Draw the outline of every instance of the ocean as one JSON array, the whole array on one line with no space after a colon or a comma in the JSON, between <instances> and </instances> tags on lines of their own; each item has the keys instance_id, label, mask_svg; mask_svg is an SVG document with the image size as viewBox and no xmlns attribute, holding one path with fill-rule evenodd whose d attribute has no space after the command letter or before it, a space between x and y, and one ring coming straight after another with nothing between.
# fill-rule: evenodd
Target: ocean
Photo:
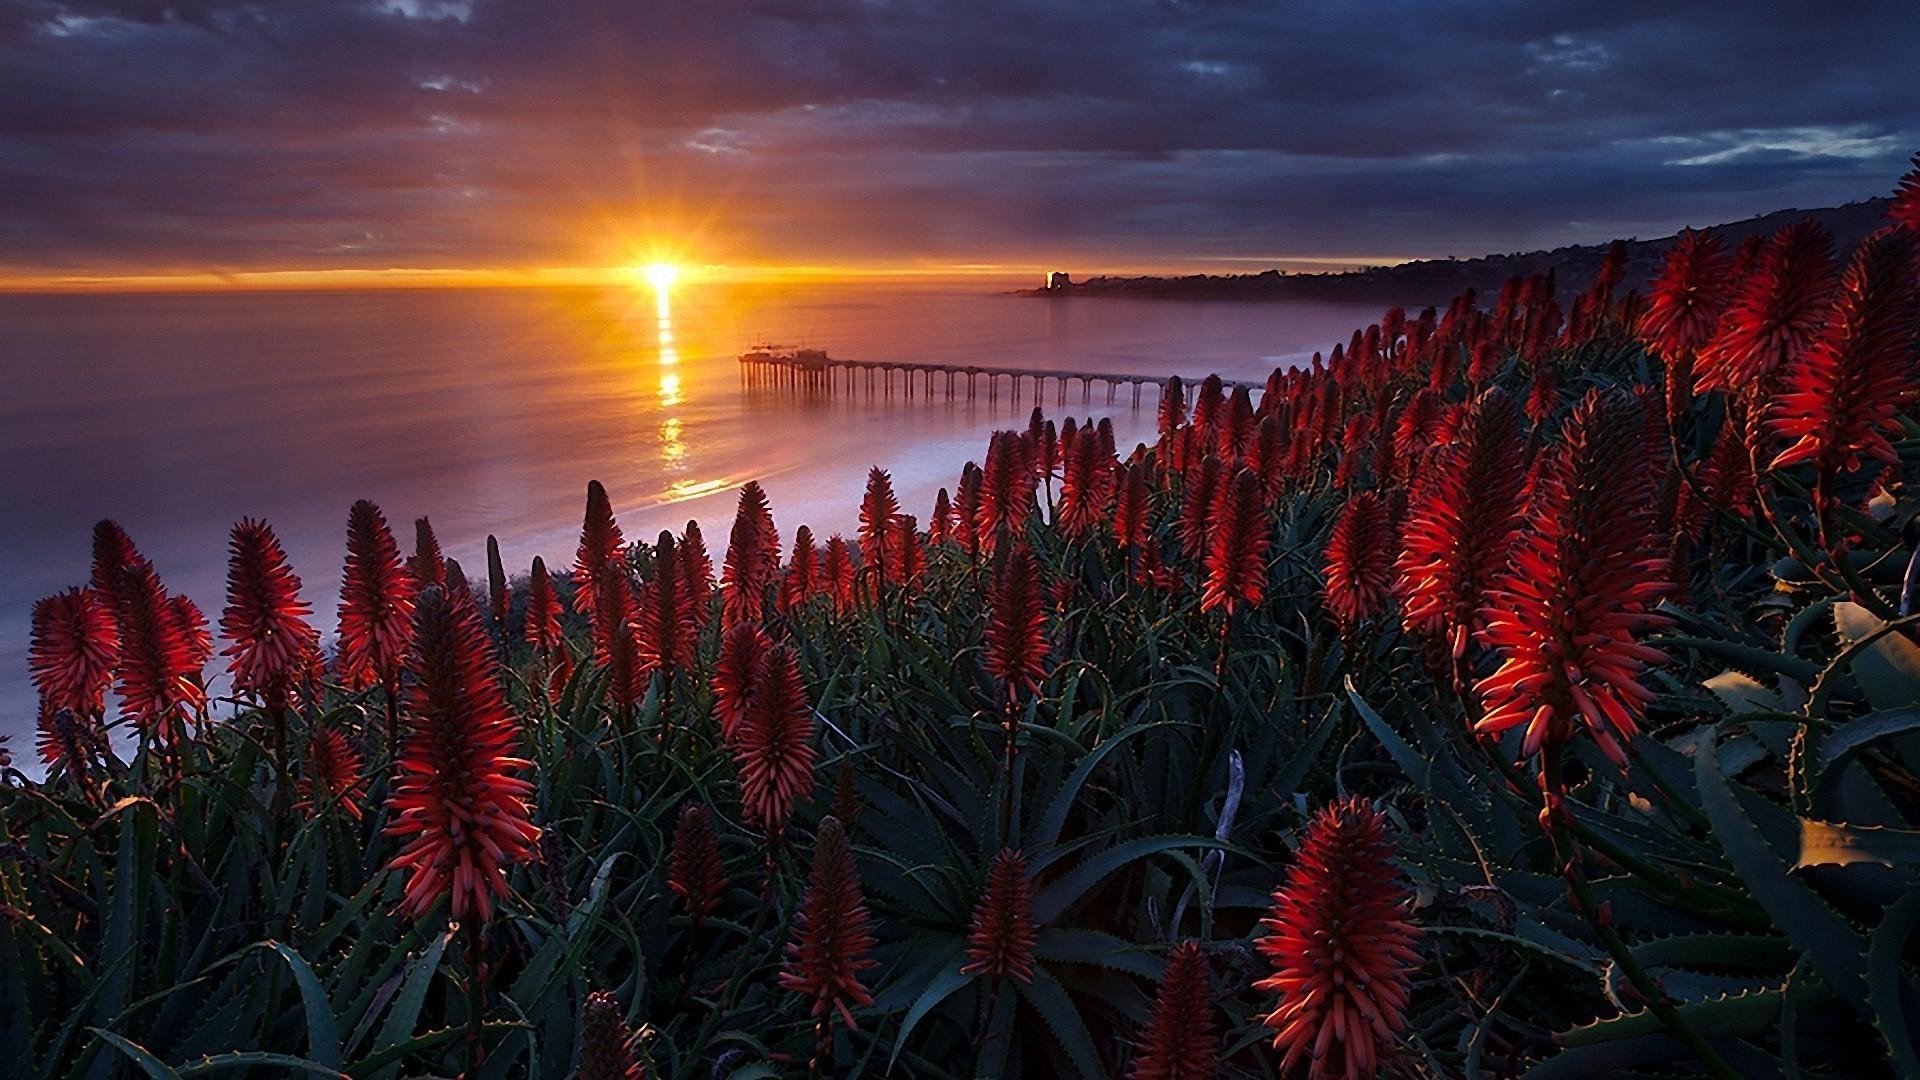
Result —
<instances>
[{"instance_id":1,"label":"ocean","mask_svg":"<svg viewBox=\"0 0 1920 1080\"><path fill-rule=\"evenodd\" d=\"M102 517L120 520L172 590L189 593L217 624L224 600L227 530L244 515L268 520L287 548L323 635L331 635L349 505L361 497L377 501L409 551L414 517L429 516L446 551L482 581L486 535L497 535L510 574L524 574L536 554L558 569L571 563L588 479L605 483L627 536L648 538L697 518L718 563L740 483L761 480L785 542L803 522L820 537L851 531L869 465L890 469L904 509L925 521L937 487L952 487L964 462L979 458L993 429L1025 426L1033 395L949 399L920 390L811 396L743 384L735 357L755 341L817 347L841 358L1253 379L1327 349L1381 314L1372 306L1072 298L1049 300L1006 295L1015 282L744 285L681 283L664 302L648 288L397 289L362 291L0 295L0 583L0 734L10 735L16 763L34 774L34 695L26 668L31 606L37 598L88 579L92 525ZM1063 409L1051 385L1041 403L1050 417L1112 417L1122 453L1153 434L1158 392L1082 395L1075 383Z\"/></svg>"}]
</instances>

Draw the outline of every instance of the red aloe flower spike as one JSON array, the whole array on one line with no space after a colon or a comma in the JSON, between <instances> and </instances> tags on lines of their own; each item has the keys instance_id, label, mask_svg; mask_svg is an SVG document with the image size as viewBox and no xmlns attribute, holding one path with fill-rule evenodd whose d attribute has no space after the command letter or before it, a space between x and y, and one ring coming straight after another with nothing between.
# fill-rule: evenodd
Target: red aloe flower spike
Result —
<instances>
[{"instance_id":1,"label":"red aloe flower spike","mask_svg":"<svg viewBox=\"0 0 1920 1080\"><path fill-rule=\"evenodd\" d=\"M347 523L347 552L343 568L338 615L338 666L348 689L359 690L375 684L394 689L411 644L416 588L415 578L404 569L398 545L377 505L363 499L352 506Z\"/></svg>"},{"instance_id":2,"label":"red aloe flower spike","mask_svg":"<svg viewBox=\"0 0 1920 1080\"><path fill-rule=\"evenodd\" d=\"M1760 434L1753 429L1754 411L1742 408L1737 401L1732 402L1703 463L1700 481L1705 494L1717 507L1744 520L1751 520L1756 510L1756 483L1753 471L1753 447Z\"/></svg>"},{"instance_id":3,"label":"red aloe flower spike","mask_svg":"<svg viewBox=\"0 0 1920 1080\"><path fill-rule=\"evenodd\" d=\"M206 618L197 605L187 596L177 594L167 598L167 616L181 637L184 644L184 661L191 671L190 678L198 684L205 666L213 655L213 638Z\"/></svg>"},{"instance_id":4,"label":"red aloe flower spike","mask_svg":"<svg viewBox=\"0 0 1920 1080\"><path fill-rule=\"evenodd\" d=\"M1524 755L1570 742L1579 720L1610 759L1625 767L1624 743L1636 734L1638 718L1654 695L1638 681L1639 672L1665 656L1633 640L1637 633L1669 623L1650 609L1666 591L1667 541L1653 528L1655 471L1644 440L1645 409L1631 393L1593 389L1570 416L1561 441L1543 455L1526 515L1529 526L1514 547L1508 570L1489 593L1481 641L1499 654L1500 667L1475 685L1484 713L1475 730L1490 734L1525 725Z\"/></svg>"},{"instance_id":5,"label":"red aloe flower spike","mask_svg":"<svg viewBox=\"0 0 1920 1080\"><path fill-rule=\"evenodd\" d=\"M792 549L787 568L781 580L778 598L778 608L784 613L791 612L805 605L818 588L818 554L809 526L801 525L796 530Z\"/></svg>"},{"instance_id":6,"label":"red aloe flower spike","mask_svg":"<svg viewBox=\"0 0 1920 1080\"><path fill-rule=\"evenodd\" d=\"M1236 387L1223 409L1216 432L1215 451L1227 464L1243 462L1255 429L1254 411L1249 389L1244 385Z\"/></svg>"},{"instance_id":7,"label":"red aloe flower spike","mask_svg":"<svg viewBox=\"0 0 1920 1080\"><path fill-rule=\"evenodd\" d=\"M869 956L876 942L849 843L839 819L829 816L822 820L815 842L809 885L795 920L793 937L787 948L787 959L778 980L780 986L812 1000L812 1014L823 1023L835 1011L850 1030L858 1030L850 1008L874 1004L871 995L861 983L861 972L879 965Z\"/></svg>"},{"instance_id":8,"label":"red aloe flower spike","mask_svg":"<svg viewBox=\"0 0 1920 1080\"><path fill-rule=\"evenodd\" d=\"M1061 493L1057 524L1066 537L1079 540L1090 534L1106 517L1114 496L1113 460L1094 427L1084 427L1074 438L1070 451L1063 458Z\"/></svg>"},{"instance_id":9,"label":"red aloe flower spike","mask_svg":"<svg viewBox=\"0 0 1920 1080\"><path fill-rule=\"evenodd\" d=\"M1801 356L1819 334L1834 282L1831 236L1817 224L1810 220L1782 228L1766 244L1754 272L1742 282L1720 322L1717 335L1698 356L1695 371L1695 392L1719 389L1734 393L1764 385L1772 375Z\"/></svg>"},{"instance_id":10,"label":"red aloe flower spike","mask_svg":"<svg viewBox=\"0 0 1920 1080\"><path fill-rule=\"evenodd\" d=\"M317 723L312 731L306 764L297 786L299 797L293 808L297 811L312 813L328 806L336 806L354 821L361 821L364 812L360 802L367 784L361 756L338 729Z\"/></svg>"},{"instance_id":11,"label":"red aloe flower spike","mask_svg":"<svg viewBox=\"0 0 1920 1080\"><path fill-rule=\"evenodd\" d=\"M40 696L42 716L69 710L81 718L98 718L104 713L104 694L111 682L121 648L120 629L105 600L91 589L74 588L40 599L32 608L29 660L31 678Z\"/></svg>"},{"instance_id":12,"label":"red aloe flower spike","mask_svg":"<svg viewBox=\"0 0 1920 1080\"><path fill-rule=\"evenodd\" d=\"M1897 227L1920 232L1920 153L1916 153L1912 160L1912 168L1901 178L1886 215Z\"/></svg>"},{"instance_id":13,"label":"red aloe flower spike","mask_svg":"<svg viewBox=\"0 0 1920 1080\"><path fill-rule=\"evenodd\" d=\"M697 802L690 802L683 806L677 820L670 859L669 886L681 899L696 928L717 909L728 885L724 867L709 814L706 808Z\"/></svg>"},{"instance_id":14,"label":"red aloe flower spike","mask_svg":"<svg viewBox=\"0 0 1920 1080\"><path fill-rule=\"evenodd\" d=\"M1157 415L1158 440L1156 446L1157 455L1162 467L1184 474L1186 465L1185 455L1186 441L1186 407L1184 386L1179 376L1169 377L1161 392Z\"/></svg>"},{"instance_id":15,"label":"red aloe flower spike","mask_svg":"<svg viewBox=\"0 0 1920 1080\"><path fill-rule=\"evenodd\" d=\"M981 550L980 531L980 508L984 479L984 475L979 466L970 461L963 468L957 489L954 526L956 538L970 556L977 556Z\"/></svg>"},{"instance_id":16,"label":"red aloe flower spike","mask_svg":"<svg viewBox=\"0 0 1920 1080\"><path fill-rule=\"evenodd\" d=\"M494 624L500 631L503 637L509 610L509 598L508 585L498 542L495 536L488 534L486 544L486 551L488 567L488 585L489 611Z\"/></svg>"},{"instance_id":17,"label":"red aloe flower spike","mask_svg":"<svg viewBox=\"0 0 1920 1080\"><path fill-rule=\"evenodd\" d=\"M1777 434L1795 441L1772 461L1772 469L1810 461L1815 469L1815 496L1829 548L1838 547L1830 519L1839 502L1834 489L1840 474L1858 468L1862 455L1896 467L1900 460L1888 439L1902 432L1901 413L1920 397L1920 363L1915 360L1916 331L1920 329L1920 291L1915 282L1915 247L1920 234L1910 230L1885 230L1864 241L1846 270L1833 310L1818 341L1787 371L1782 391L1773 403L1768 423Z\"/></svg>"},{"instance_id":18,"label":"red aloe flower spike","mask_svg":"<svg viewBox=\"0 0 1920 1080\"><path fill-rule=\"evenodd\" d=\"M679 547L680 561L685 587L684 598L697 628L704 628L712 618L713 566L697 522L690 519L682 533Z\"/></svg>"},{"instance_id":19,"label":"red aloe flower spike","mask_svg":"<svg viewBox=\"0 0 1920 1080\"><path fill-rule=\"evenodd\" d=\"M811 795L813 787L815 721L794 653L782 645L765 650L755 665L745 708L728 739L740 778L744 817L770 835L777 835L789 819L794 806Z\"/></svg>"},{"instance_id":20,"label":"red aloe flower spike","mask_svg":"<svg viewBox=\"0 0 1920 1080\"><path fill-rule=\"evenodd\" d=\"M1178 523L1178 533L1183 550L1189 559L1201 560L1206 552L1213 522L1211 516L1220 488L1227 482L1224 469L1218 457L1209 453L1189 475Z\"/></svg>"},{"instance_id":21,"label":"red aloe flower spike","mask_svg":"<svg viewBox=\"0 0 1920 1080\"><path fill-rule=\"evenodd\" d=\"M596 577L597 596L594 605L596 663L608 670L607 692L610 702L624 710L634 708L647 693L649 668L644 659L636 625L637 617L632 587L624 572L611 566Z\"/></svg>"},{"instance_id":22,"label":"red aloe flower spike","mask_svg":"<svg viewBox=\"0 0 1920 1080\"><path fill-rule=\"evenodd\" d=\"M1263 597L1267 576L1266 555L1270 541L1267 508L1259 479L1252 469L1242 467L1231 482L1220 485L1210 517L1214 520L1204 561L1205 577L1201 601L1202 612L1221 608L1230 618L1238 605L1257 606Z\"/></svg>"},{"instance_id":23,"label":"red aloe flower spike","mask_svg":"<svg viewBox=\"0 0 1920 1080\"><path fill-rule=\"evenodd\" d=\"M1214 1018L1209 963L1199 940L1186 940L1175 946L1168 956L1165 972L1138 1055L1129 1073L1129 1080L1209 1080L1217 1074L1218 1042Z\"/></svg>"},{"instance_id":24,"label":"red aloe flower spike","mask_svg":"<svg viewBox=\"0 0 1920 1080\"><path fill-rule=\"evenodd\" d=\"M742 487L722 571L722 627L730 628L744 621L760 622L764 617L767 592L774 585L779 568L779 547L766 498L756 482L750 481Z\"/></svg>"},{"instance_id":25,"label":"red aloe flower spike","mask_svg":"<svg viewBox=\"0 0 1920 1080\"><path fill-rule=\"evenodd\" d=\"M684 598L684 575L678 564L683 555L669 531L661 531L656 544L654 574L640 598L638 643L641 666L645 670L661 669L668 673L689 669L694 665L697 640L697 629Z\"/></svg>"},{"instance_id":26,"label":"red aloe flower spike","mask_svg":"<svg viewBox=\"0 0 1920 1080\"><path fill-rule=\"evenodd\" d=\"M1334 525L1325 550L1325 602L1341 632L1350 633L1362 622L1384 611L1393 587L1395 540L1385 502L1372 490L1350 498Z\"/></svg>"},{"instance_id":27,"label":"red aloe flower spike","mask_svg":"<svg viewBox=\"0 0 1920 1080\"><path fill-rule=\"evenodd\" d=\"M823 584L831 599L834 610L841 615L853 609L855 597L856 572L850 549L843 537L837 534L830 537L823 554L821 570Z\"/></svg>"},{"instance_id":28,"label":"red aloe flower spike","mask_svg":"<svg viewBox=\"0 0 1920 1080\"><path fill-rule=\"evenodd\" d=\"M1406 630L1446 640L1456 658L1463 654L1469 638L1483 627L1481 614L1486 592L1504 568L1520 522L1521 494L1526 474L1522 462L1524 444L1519 413L1505 391L1493 386L1472 404L1458 437L1415 484L1397 566Z\"/></svg>"},{"instance_id":29,"label":"red aloe flower spike","mask_svg":"<svg viewBox=\"0 0 1920 1080\"><path fill-rule=\"evenodd\" d=\"M1116 544L1123 549L1136 548L1144 543L1149 529L1150 497L1144 463L1136 463L1125 466L1114 510L1113 527Z\"/></svg>"},{"instance_id":30,"label":"red aloe flower spike","mask_svg":"<svg viewBox=\"0 0 1920 1080\"><path fill-rule=\"evenodd\" d=\"M1411 894L1400 881L1392 861L1396 853L1385 815L1356 798L1330 804L1315 817L1262 926L1270 932L1257 943L1276 971L1255 986L1279 995L1278 1005L1262 1022L1276 1032L1274 1047L1284 1053L1280 1071L1288 1073L1308 1059L1313 1076L1362 1080L1376 1076L1383 1061L1394 1054L1404 1028L1412 973L1422 962L1416 947L1421 932L1408 915Z\"/></svg>"},{"instance_id":31,"label":"red aloe flower spike","mask_svg":"<svg viewBox=\"0 0 1920 1080\"><path fill-rule=\"evenodd\" d=\"M528 589L528 599L524 631L526 641L536 652L549 656L562 646L561 611L560 602L544 560L536 555L532 565Z\"/></svg>"},{"instance_id":32,"label":"red aloe flower spike","mask_svg":"<svg viewBox=\"0 0 1920 1080\"><path fill-rule=\"evenodd\" d=\"M1019 536L1035 506L1034 476L1028 464L1022 439L1017 432L1001 431L992 436L981 480L975 526L976 539L981 551L991 553L996 549L1001 535Z\"/></svg>"},{"instance_id":33,"label":"red aloe flower spike","mask_svg":"<svg viewBox=\"0 0 1920 1080\"><path fill-rule=\"evenodd\" d=\"M575 1080L645 1080L647 1073L640 1056L638 1034L627 1027L615 994L603 990L589 993L583 1009L580 1024L580 1058Z\"/></svg>"},{"instance_id":34,"label":"red aloe flower spike","mask_svg":"<svg viewBox=\"0 0 1920 1080\"><path fill-rule=\"evenodd\" d=\"M962 974L984 974L993 978L1011 977L1027 983L1032 983L1036 929L1032 916L1032 897L1027 865L1020 853L1010 848L1000 851L991 862L984 888L973 912L969 937L968 963L961 968Z\"/></svg>"},{"instance_id":35,"label":"red aloe flower spike","mask_svg":"<svg viewBox=\"0 0 1920 1080\"><path fill-rule=\"evenodd\" d=\"M599 597L595 579L609 562L624 562L626 557L624 536L613 515L608 494L600 482L595 480L588 483L586 505L576 559L572 571L574 610L592 625L598 625L594 617L594 605Z\"/></svg>"},{"instance_id":36,"label":"red aloe flower spike","mask_svg":"<svg viewBox=\"0 0 1920 1080\"><path fill-rule=\"evenodd\" d=\"M989 595L990 618L986 629L984 666L988 672L1003 683L1011 699L1035 691L1046 676L1048 653L1045 604L1038 566L1030 549L1022 545L1014 547L1002 561Z\"/></svg>"},{"instance_id":37,"label":"red aloe flower spike","mask_svg":"<svg viewBox=\"0 0 1920 1080\"><path fill-rule=\"evenodd\" d=\"M98 719L80 716L68 710L49 711L43 708L37 718L36 748L41 761L50 770L57 769L76 781L88 799L92 799L97 789L91 770L96 759L103 757L108 747L106 731Z\"/></svg>"},{"instance_id":38,"label":"red aloe flower spike","mask_svg":"<svg viewBox=\"0 0 1920 1080\"><path fill-rule=\"evenodd\" d=\"M891 563L887 551L899 507L887 472L875 467L870 469L866 490L859 512L859 526L857 535L862 565L873 570L876 590L887 578Z\"/></svg>"},{"instance_id":39,"label":"red aloe flower spike","mask_svg":"<svg viewBox=\"0 0 1920 1080\"><path fill-rule=\"evenodd\" d=\"M528 859L541 832L531 821L528 802L534 786L517 774L532 767L517 755L520 743L519 723L508 708L496 674L492 645L470 598L433 588L418 597L408 705L415 721L397 760L397 773L388 800L390 819L385 831L403 844L387 868L409 875L400 909L412 918L423 918L443 896L451 895L450 918L462 922L489 919L494 898L507 895L506 867Z\"/></svg>"},{"instance_id":40,"label":"red aloe flower spike","mask_svg":"<svg viewBox=\"0 0 1920 1080\"><path fill-rule=\"evenodd\" d=\"M943 487L937 491L933 509L928 522L928 542L930 546L939 546L948 542L952 534L952 510L947 489Z\"/></svg>"},{"instance_id":41,"label":"red aloe flower spike","mask_svg":"<svg viewBox=\"0 0 1920 1080\"><path fill-rule=\"evenodd\" d=\"M407 569L414 579L417 591L445 584L445 560L429 519L422 516L415 521L415 552L407 561Z\"/></svg>"},{"instance_id":42,"label":"red aloe flower spike","mask_svg":"<svg viewBox=\"0 0 1920 1080\"><path fill-rule=\"evenodd\" d=\"M115 585L120 568L130 564L148 563L123 528L115 521L109 519L99 521L94 528L92 540L92 563L90 588L112 607Z\"/></svg>"},{"instance_id":43,"label":"red aloe flower spike","mask_svg":"<svg viewBox=\"0 0 1920 1080\"><path fill-rule=\"evenodd\" d=\"M891 563L887 577L912 593L918 589L926 569L926 546L918 531L918 521L911 514L896 514L891 529L892 534L887 543L887 553Z\"/></svg>"},{"instance_id":44,"label":"red aloe flower spike","mask_svg":"<svg viewBox=\"0 0 1920 1080\"><path fill-rule=\"evenodd\" d=\"M1210 374L1203 381L1195 397L1190 424L1196 444L1194 448L1197 453L1211 453L1216 443L1217 431L1224 417L1226 404L1223 382L1217 374Z\"/></svg>"},{"instance_id":45,"label":"red aloe flower spike","mask_svg":"<svg viewBox=\"0 0 1920 1080\"><path fill-rule=\"evenodd\" d=\"M1651 282L1649 301L1637 329L1642 341L1666 362L1669 400L1684 403L1684 395L1692 386L1692 360L1712 339L1729 299L1731 262L1716 234L1684 230L1669 248L1661 268ZM1670 408L1670 421L1678 413Z\"/></svg>"},{"instance_id":46,"label":"red aloe flower spike","mask_svg":"<svg viewBox=\"0 0 1920 1080\"><path fill-rule=\"evenodd\" d=\"M232 643L221 654L231 657L230 667L238 692L262 694L270 707L279 707L317 648L317 635L305 620L312 610L299 596L301 585L272 530L263 522L244 518L232 531L227 603L220 624L222 634Z\"/></svg>"},{"instance_id":47,"label":"red aloe flower spike","mask_svg":"<svg viewBox=\"0 0 1920 1080\"><path fill-rule=\"evenodd\" d=\"M714 717L724 739L730 740L745 716L755 687L756 673L763 655L771 646L771 641L757 624L742 622L724 633L710 684L714 697Z\"/></svg>"}]
</instances>

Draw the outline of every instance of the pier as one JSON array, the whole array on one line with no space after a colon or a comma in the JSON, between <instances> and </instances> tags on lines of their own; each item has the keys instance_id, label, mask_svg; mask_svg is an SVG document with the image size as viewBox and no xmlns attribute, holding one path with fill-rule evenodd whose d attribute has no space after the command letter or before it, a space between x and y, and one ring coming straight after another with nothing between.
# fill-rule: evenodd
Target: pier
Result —
<instances>
[{"instance_id":1,"label":"pier","mask_svg":"<svg viewBox=\"0 0 1920 1080\"><path fill-rule=\"evenodd\" d=\"M945 399L975 401L983 392L989 403L997 403L1004 382L1011 403L1019 403L1023 387L1030 384L1030 400L1041 405L1050 381L1055 387L1058 406L1067 406L1070 385L1079 383L1081 404L1092 402L1092 385L1101 383L1107 404L1115 404L1122 387L1131 387L1132 405L1140 406L1142 387L1163 388L1171 376L1016 367L989 367L906 361L832 359L821 349L790 350L766 347L753 349L739 357L743 385L824 394L864 392L892 397L897 385L903 397L910 400L918 394L930 400L943 390ZM1264 389L1264 383L1222 379L1223 388L1230 392L1242 386L1255 391ZM1183 382L1196 387L1200 380L1181 376Z\"/></svg>"}]
</instances>

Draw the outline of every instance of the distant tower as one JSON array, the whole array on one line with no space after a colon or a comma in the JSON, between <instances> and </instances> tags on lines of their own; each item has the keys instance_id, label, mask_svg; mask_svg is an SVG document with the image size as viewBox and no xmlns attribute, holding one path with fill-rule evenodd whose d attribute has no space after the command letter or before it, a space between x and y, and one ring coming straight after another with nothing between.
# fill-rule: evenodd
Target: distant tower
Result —
<instances>
[{"instance_id":1,"label":"distant tower","mask_svg":"<svg viewBox=\"0 0 1920 1080\"><path fill-rule=\"evenodd\" d=\"M1046 287L1049 291L1064 289L1072 285L1070 276L1067 272L1056 271L1048 273L1046 281Z\"/></svg>"}]
</instances>

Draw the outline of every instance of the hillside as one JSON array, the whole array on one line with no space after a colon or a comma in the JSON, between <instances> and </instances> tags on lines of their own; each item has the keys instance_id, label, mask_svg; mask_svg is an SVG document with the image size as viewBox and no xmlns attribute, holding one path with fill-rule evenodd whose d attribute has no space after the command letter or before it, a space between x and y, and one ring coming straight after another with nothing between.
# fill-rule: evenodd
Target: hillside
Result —
<instances>
[{"instance_id":1,"label":"hillside","mask_svg":"<svg viewBox=\"0 0 1920 1080\"><path fill-rule=\"evenodd\" d=\"M1058 299L1085 296L1182 299L1359 301L1409 306L1442 305L1468 287L1486 295L1496 292L1509 277L1553 269L1562 288L1582 288L1594 277L1610 245L1611 241L1553 249L1488 255L1470 259L1431 259L1348 272L1304 274L1268 270L1255 274L1121 277L1098 276L1057 288L1020 290L1019 295ZM1876 198L1837 207L1810 210L1788 209L1714 227L1731 248L1750 235L1769 234L1788 223L1811 216L1835 236L1836 250L1845 251L1884 223L1887 199ZM1626 289L1640 289L1652 277L1673 235L1649 239L1629 238Z\"/></svg>"}]
</instances>

